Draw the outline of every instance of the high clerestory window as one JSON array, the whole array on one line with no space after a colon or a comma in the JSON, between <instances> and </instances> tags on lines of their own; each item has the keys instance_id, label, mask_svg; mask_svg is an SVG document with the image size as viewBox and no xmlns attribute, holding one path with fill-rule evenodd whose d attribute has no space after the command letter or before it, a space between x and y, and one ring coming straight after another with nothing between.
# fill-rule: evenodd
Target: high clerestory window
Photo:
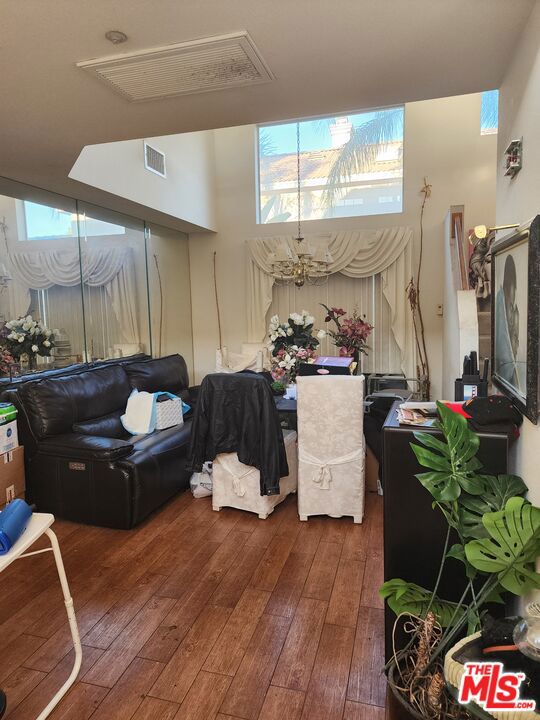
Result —
<instances>
[{"instance_id":1,"label":"high clerestory window","mask_svg":"<svg viewBox=\"0 0 540 720\"><path fill-rule=\"evenodd\" d=\"M298 121L300 133L300 212L302 221L329 218L400 213L403 207L403 149L404 107L400 106L381 110ZM258 223L290 222L298 220L297 121L258 126Z\"/></svg>"},{"instance_id":2,"label":"high clerestory window","mask_svg":"<svg viewBox=\"0 0 540 720\"><path fill-rule=\"evenodd\" d=\"M499 94L499 90L483 91L481 98L481 106L480 129L482 135L495 134L498 132L498 114Z\"/></svg>"}]
</instances>

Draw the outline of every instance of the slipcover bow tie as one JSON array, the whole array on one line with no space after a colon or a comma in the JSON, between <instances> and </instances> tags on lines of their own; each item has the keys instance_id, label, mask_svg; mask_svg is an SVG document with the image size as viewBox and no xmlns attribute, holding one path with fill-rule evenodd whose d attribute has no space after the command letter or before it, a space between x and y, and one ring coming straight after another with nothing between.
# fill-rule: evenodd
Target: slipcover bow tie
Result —
<instances>
[{"instance_id":1,"label":"slipcover bow tie","mask_svg":"<svg viewBox=\"0 0 540 720\"><path fill-rule=\"evenodd\" d=\"M363 457L363 448L359 448L345 455L336 458L332 458L324 461L317 458L304 450L300 452L299 460L316 467L316 471L313 477L313 482L318 485L323 490L329 490L332 479L332 466L349 464L359 460Z\"/></svg>"}]
</instances>

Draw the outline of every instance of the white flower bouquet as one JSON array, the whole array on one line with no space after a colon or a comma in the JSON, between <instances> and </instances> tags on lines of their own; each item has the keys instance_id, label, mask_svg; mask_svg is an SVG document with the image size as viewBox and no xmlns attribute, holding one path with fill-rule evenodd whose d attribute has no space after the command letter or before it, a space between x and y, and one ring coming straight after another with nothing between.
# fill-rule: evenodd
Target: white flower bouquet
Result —
<instances>
[{"instance_id":1,"label":"white flower bouquet","mask_svg":"<svg viewBox=\"0 0 540 720\"><path fill-rule=\"evenodd\" d=\"M269 342L268 346L272 356L272 375L275 381L283 383L294 382L299 363L312 361L316 355L315 350L319 344L319 339L313 335L314 317L304 310L301 314L291 313L286 322L282 324L276 314L271 318L269 326Z\"/></svg>"},{"instance_id":2,"label":"white flower bouquet","mask_svg":"<svg viewBox=\"0 0 540 720\"><path fill-rule=\"evenodd\" d=\"M44 327L38 320L34 320L30 315L6 322L0 333L0 342L10 353L14 358L18 359L25 354L31 359L38 355L43 356L50 356L51 352L55 345L54 340L57 330L52 331Z\"/></svg>"}]
</instances>

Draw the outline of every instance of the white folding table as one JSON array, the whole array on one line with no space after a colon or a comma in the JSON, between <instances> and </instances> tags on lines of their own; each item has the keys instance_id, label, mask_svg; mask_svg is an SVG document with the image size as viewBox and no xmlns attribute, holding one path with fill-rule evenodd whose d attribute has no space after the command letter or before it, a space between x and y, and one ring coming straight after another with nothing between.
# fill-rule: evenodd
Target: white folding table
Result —
<instances>
[{"instance_id":1,"label":"white folding table","mask_svg":"<svg viewBox=\"0 0 540 720\"><path fill-rule=\"evenodd\" d=\"M76 680L82 663L82 648L74 608L73 600L71 596L60 550L57 538L54 532L50 529L54 521L53 514L34 513L31 518L25 531L8 553L0 556L0 573L5 570L14 560L47 552L52 552L54 556L65 604L75 652L75 659L73 668L67 680L35 720L43 720L48 717ZM26 550L43 535L47 535L52 546L40 550L28 552Z\"/></svg>"}]
</instances>

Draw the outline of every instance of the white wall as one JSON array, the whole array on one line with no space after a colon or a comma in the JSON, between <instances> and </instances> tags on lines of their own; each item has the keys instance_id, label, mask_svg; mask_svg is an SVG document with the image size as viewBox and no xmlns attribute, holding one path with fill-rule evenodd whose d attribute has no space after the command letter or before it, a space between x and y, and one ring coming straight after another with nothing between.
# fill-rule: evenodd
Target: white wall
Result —
<instances>
[{"instance_id":1,"label":"white wall","mask_svg":"<svg viewBox=\"0 0 540 720\"><path fill-rule=\"evenodd\" d=\"M413 226L418 242L418 224L421 199L420 192L425 175L433 186L432 196L426 207L424 222L425 231L424 264L421 287L429 356L432 369L433 397L440 397L442 390L442 319L437 314L437 305L443 302L444 269L443 254L444 218L451 204L465 204L466 226L493 222L495 213L495 173L496 137L480 135L480 95L469 95L407 104L405 116L404 179L404 210L401 214L304 222L303 229L306 234L324 233L330 230L376 228L399 225ZM212 277L212 254L217 251L218 279L224 344L235 352L246 339L245 284L245 241L252 237L295 233L294 223L256 225L255 154L255 126L245 126L214 131L215 143L217 213L218 234L190 234L190 249L195 365L198 379L213 369L218 336Z\"/></svg>"},{"instance_id":2,"label":"white wall","mask_svg":"<svg viewBox=\"0 0 540 720\"><path fill-rule=\"evenodd\" d=\"M502 224L527 221L540 212L540 2L537 2L504 79L500 91L498 163L497 174L497 223ZM538 471L540 456L540 425L535 426L525 418L520 441L516 443L513 461L513 471L522 476L530 490L530 500L536 504L540 504L540 478ZM504 176L504 150L511 139L523 137L524 158L523 167L519 174L513 179Z\"/></svg>"},{"instance_id":3,"label":"white wall","mask_svg":"<svg viewBox=\"0 0 540 720\"><path fill-rule=\"evenodd\" d=\"M133 140L88 146L84 148L69 174L71 178L200 227L212 231L216 227L214 178L213 136L206 131L153 138L147 138L148 142L166 154L166 179L144 168L143 140Z\"/></svg>"}]
</instances>

